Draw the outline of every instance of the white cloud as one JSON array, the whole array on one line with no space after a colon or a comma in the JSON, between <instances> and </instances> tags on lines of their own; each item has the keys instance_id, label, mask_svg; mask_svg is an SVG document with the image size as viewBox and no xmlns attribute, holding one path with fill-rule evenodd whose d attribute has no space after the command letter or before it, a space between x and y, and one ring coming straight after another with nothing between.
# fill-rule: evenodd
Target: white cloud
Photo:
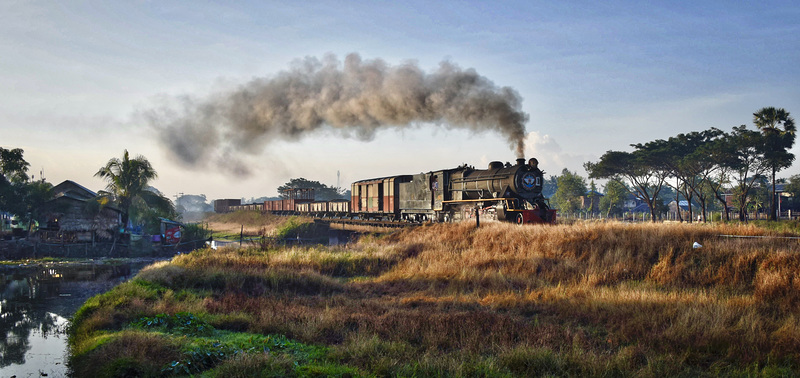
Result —
<instances>
[{"instance_id":1,"label":"white cloud","mask_svg":"<svg viewBox=\"0 0 800 378\"><path fill-rule=\"evenodd\" d=\"M596 158L589 154L577 154L563 151L562 147L559 144L552 136L535 131L526 134L525 143L525 153L527 158L534 157L539 161L540 168L550 175L559 175L564 167L583 176L586 172L583 168L583 163Z\"/></svg>"}]
</instances>

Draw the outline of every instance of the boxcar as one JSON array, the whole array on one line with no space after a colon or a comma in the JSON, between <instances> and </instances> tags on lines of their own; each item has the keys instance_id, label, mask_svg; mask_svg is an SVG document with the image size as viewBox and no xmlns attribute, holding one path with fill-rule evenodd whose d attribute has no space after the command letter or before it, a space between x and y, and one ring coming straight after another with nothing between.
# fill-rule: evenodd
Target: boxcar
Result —
<instances>
[{"instance_id":1,"label":"boxcar","mask_svg":"<svg viewBox=\"0 0 800 378\"><path fill-rule=\"evenodd\" d=\"M350 209L353 215L364 218L399 219L400 212L398 195L399 193L399 183L410 180L411 176L406 175L358 181L352 184Z\"/></svg>"},{"instance_id":2,"label":"boxcar","mask_svg":"<svg viewBox=\"0 0 800 378\"><path fill-rule=\"evenodd\" d=\"M312 202L308 204L310 208L310 212L314 214L324 214L328 212L329 207L328 202L322 201L318 201L320 202Z\"/></svg>"}]
</instances>

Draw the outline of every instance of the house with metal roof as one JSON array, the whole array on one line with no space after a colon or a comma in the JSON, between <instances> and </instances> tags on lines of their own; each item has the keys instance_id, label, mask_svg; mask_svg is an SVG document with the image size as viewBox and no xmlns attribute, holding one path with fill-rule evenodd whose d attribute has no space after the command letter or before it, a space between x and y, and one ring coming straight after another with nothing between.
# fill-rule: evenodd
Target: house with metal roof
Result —
<instances>
[{"instance_id":1,"label":"house with metal roof","mask_svg":"<svg viewBox=\"0 0 800 378\"><path fill-rule=\"evenodd\" d=\"M66 242L92 242L98 239L111 239L121 225L121 211L112 205L108 204L102 204L96 193L73 181L67 180L52 188L53 198L41 206L40 213L42 217L40 227L40 237L44 240Z\"/></svg>"}]
</instances>

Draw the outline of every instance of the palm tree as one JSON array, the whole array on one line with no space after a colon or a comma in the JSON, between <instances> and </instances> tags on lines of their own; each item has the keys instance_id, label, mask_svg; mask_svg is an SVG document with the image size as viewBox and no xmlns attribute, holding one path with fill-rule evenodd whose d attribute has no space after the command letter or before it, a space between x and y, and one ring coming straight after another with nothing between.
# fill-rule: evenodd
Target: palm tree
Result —
<instances>
[{"instance_id":1,"label":"palm tree","mask_svg":"<svg viewBox=\"0 0 800 378\"><path fill-rule=\"evenodd\" d=\"M101 201L105 203L112 201L118 205L122 213L122 222L125 227L128 222L130 209L135 202L142 201L149 207L153 207L161 209L172 209L173 205L169 199L151 190L148 185L151 180L157 178L157 174L147 159L140 155L131 160L128 151L124 150L123 159L113 158L94 175L107 181L106 191L100 191Z\"/></svg>"},{"instance_id":2,"label":"palm tree","mask_svg":"<svg viewBox=\"0 0 800 378\"><path fill-rule=\"evenodd\" d=\"M788 151L794 144L796 129L794 121L788 112L782 108L766 107L753 114L753 122L763 134L766 139L766 147L764 157L772 171L772 188L770 204L770 220L777 220L775 204L776 195L775 184L775 177L778 170L789 167L794 159L794 155Z\"/></svg>"}]
</instances>

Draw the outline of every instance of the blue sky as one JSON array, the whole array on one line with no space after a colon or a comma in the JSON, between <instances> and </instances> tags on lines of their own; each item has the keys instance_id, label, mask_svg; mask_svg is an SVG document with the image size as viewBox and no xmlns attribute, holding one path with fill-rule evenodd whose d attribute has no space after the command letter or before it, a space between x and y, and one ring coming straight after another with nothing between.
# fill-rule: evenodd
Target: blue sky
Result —
<instances>
[{"instance_id":1,"label":"blue sky","mask_svg":"<svg viewBox=\"0 0 800 378\"><path fill-rule=\"evenodd\" d=\"M96 190L104 184L92 176L109 158L121 156L123 149L148 157L161 176L153 184L170 197L178 193L205 194L210 198L274 196L276 187L296 176L336 185L336 172L340 171L342 187L358 179L452 167L465 163L482 166L493 160L512 160L515 156L502 136L427 125L397 131L385 129L369 142L341 138L325 132L294 142L268 144L245 160L257 174L245 179L213 170L191 171L164 152L152 130L136 114L182 96L201 98L241 85L255 78L272 78L303 58L357 53L365 60L380 59L393 66L412 61L425 70L435 70L443 60L477 72L498 86L515 88L523 100L521 109L528 113L526 155L538 157L547 174L559 174L564 167L585 176L582 163L597 160L606 150L627 150L629 145L715 127L727 130L744 123L752 127L752 113L765 106L783 107L800 118L800 5L790 1L742 2L652 2L632 1L578 2L502 1L242 2L160 1L78 2L0 1L0 147L24 149L34 175L43 169L49 182L71 179ZM800 163L778 175L800 174Z\"/></svg>"}]
</instances>

